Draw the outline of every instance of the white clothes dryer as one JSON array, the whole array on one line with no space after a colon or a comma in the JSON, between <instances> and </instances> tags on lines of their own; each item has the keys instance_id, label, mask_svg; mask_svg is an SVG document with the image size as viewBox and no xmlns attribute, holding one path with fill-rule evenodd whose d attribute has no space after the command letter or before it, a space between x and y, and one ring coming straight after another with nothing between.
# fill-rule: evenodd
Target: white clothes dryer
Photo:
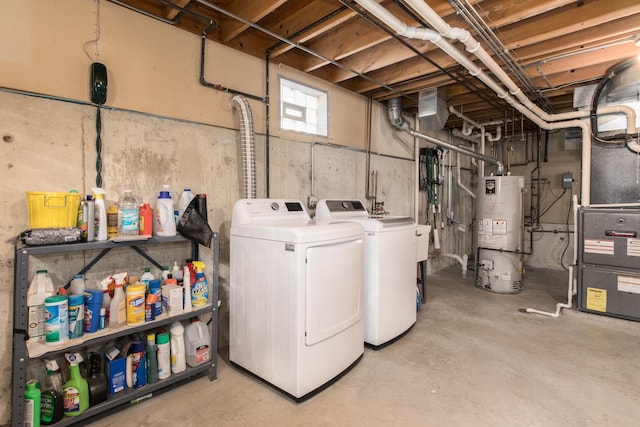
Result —
<instances>
[{"instance_id":1,"label":"white clothes dryer","mask_svg":"<svg viewBox=\"0 0 640 427\"><path fill-rule=\"evenodd\" d=\"M300 201L279 199L242 199L234 204L230 235L230 361L274 386L299 401L310 397L340 377L359 361L364 352L363 292L364 260L363 227L355 223L314 225Z\"/></svg>"},{"instance_id":2,"label":"white clothes dryer","mask_svg":"<svg viewBox=\"0 0 640 427\"><path fill-rule=\"evenodd\" d=\"M374 348L379 348L395 341L406 333L416 323L416 284L417 280L416 247L416 221L411 217L370 216L363 203L358 200L325 200L318 201L315 219L318 224L331 223L357 222L365 228L365 301L364 305L365 315L365 343Z\"/></svg>"}]
</instances>

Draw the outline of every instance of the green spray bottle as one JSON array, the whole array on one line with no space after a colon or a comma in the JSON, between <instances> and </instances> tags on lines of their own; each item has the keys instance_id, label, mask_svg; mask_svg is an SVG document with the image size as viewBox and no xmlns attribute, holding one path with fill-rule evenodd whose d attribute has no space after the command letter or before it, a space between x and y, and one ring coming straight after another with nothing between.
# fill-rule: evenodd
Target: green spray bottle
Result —
<instances>
[{"instance_id":1,"label":"green spray bottle","mask_svg":"<svg viewBox=\"0 0 640 427\"><path fill-rule=\"evenodd\" d=\"M70 366L69 370L70 378L63 386L64 412L65 416L76 416L82 414L89 406L89 393L87 380L83 378L80 372L79 365L84 359L77 353L66 353L65 356Z\"/></svg>"}]
</instances>

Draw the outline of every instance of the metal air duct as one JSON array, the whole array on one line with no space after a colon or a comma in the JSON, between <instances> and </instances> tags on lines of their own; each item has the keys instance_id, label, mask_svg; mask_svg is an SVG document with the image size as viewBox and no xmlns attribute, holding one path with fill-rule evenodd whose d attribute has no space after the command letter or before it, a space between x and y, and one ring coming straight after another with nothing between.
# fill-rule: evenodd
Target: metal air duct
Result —
<instances>
[{"instance_id":1,"label":"metal air duct","mask_svg":"<svg viewBox=\"0 0 640 427\"><path fill-rule=\"evenodd\" d=\"M254 130L254 125L251 108L246 97L242 95L237 94L232 97L232 106L240 112L240 129L242 150L241 163L241 167L243 176L244 190L244 198L251 199L256 199L256 193L255 141Z\"/></svg>"}]
</instances>

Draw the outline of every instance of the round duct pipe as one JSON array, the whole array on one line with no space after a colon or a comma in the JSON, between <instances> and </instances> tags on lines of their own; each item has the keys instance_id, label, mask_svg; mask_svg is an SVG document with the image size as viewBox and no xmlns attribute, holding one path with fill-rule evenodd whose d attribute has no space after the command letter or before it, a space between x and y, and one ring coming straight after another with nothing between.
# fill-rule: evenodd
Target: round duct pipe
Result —
<instances>
[{"instance_id":1,"label":"round duct pipe","mask_svg":"<svg viewBox=\"0 0 640 427\"><path fill-rule=\"evenodd\" d=\"M255 146L254 125L251 108L246 97L242 95L237 94L232 97L232 105L240 114L240 130L242 155L241 158L241 166L243 178L244 190L244 198L251 199L256 199L256 183L255 160Z\"/></svg>"}]
</instances>

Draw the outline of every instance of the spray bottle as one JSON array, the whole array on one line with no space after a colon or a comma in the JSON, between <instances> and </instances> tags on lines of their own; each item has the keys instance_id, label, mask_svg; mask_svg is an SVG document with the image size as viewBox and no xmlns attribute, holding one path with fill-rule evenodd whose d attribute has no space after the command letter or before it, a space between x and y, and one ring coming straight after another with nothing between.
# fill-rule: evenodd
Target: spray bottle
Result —
<instances>
[{"instance_id":1,"label":"spray bottle","mask_svg":"<svg viewBox=\"0 0 640 427\"><path fill-rule=\"evenodd\" d=\"M63 387L63 380L61 371L56 360L45 360L45 364L47 373L47 388L41 394L40 418L41 423L46 425L53 424L61 420L64 414Z\"/></svg>"},{"instance_id":2,"label":"spray bottle","mask_svg":"<svg viewBox=\"0 0 640 427\"><path fill-rule=\"evenodd\" d=\"M65 356L70 365L69 370L70 379L63 385L64 412L65 416L77 416L83 413L89 406L89 393L87 380L81 376L79 365L83 360L79 353L66 353Z\"/></svg>"},{"instance_id":3,"label":"spray bottle","mask_svg":"<svg viewBox=\"0 0 640 427\"><path fill-rule=\"evenodd\" d=\"M191 289L192 305L194 307L201 307L207 304L208 300L208 294L209 290L208 283L206 277L204 273L205 264L201 261L193 261L192 263L196 271L196 279L194 284Z\"/></svg>"},{"instance_id":4,"label":"spray bottle","mask_svg":"<svg viewBox=\"0 0 640 427\"><path fill-rule=\"evenodd\" d=\"M102 188L93 188L92 190L94 194L95 214L95 236L96 236L95 240L100 241L107 240L107 214L104 200L106 193Z\"/></svg>"},{"instance_id":5,"label":"spray bottle","mask_svg":"<svg viewBox=\"0 0 640 427\"><path fill-rule=\"evenodd\" d=\"M126 297L123 288L128 273L124 272L118 274L114 274L113 277L115 281L115 289L114 294L111 300L109 314L109 328L117 328L123 326L127 323L126 310Z\"/></svg>"}]
</instances>

